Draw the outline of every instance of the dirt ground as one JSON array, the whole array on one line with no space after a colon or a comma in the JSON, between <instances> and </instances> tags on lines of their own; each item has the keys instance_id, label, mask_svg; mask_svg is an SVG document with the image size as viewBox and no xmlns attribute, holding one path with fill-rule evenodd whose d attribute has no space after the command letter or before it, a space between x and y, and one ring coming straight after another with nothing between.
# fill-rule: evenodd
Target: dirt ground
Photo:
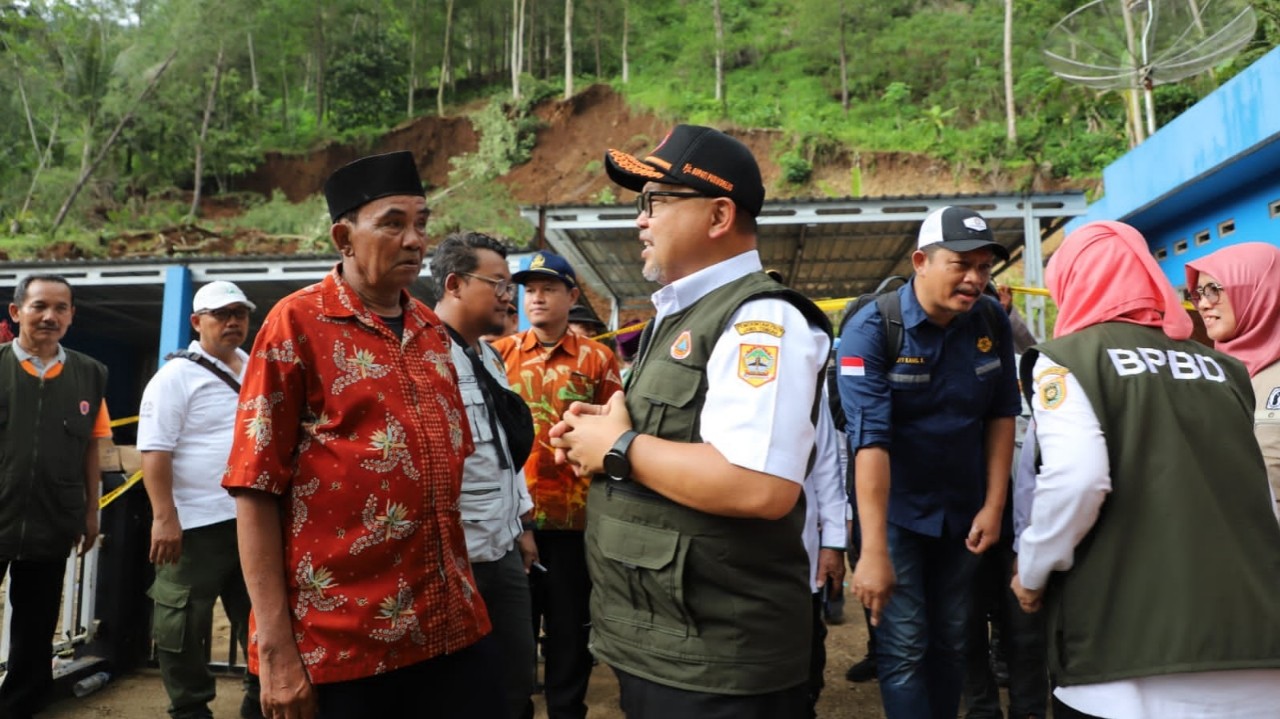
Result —
<instances>
[{"instance_id":1,"label":"dirt ground","mask_svg":"<svg viewBox=\"0 0 1280 719\"><path fill-rule=\"evenodd\" d=\"M828 662L825 676L827 685L819 704L819 716L825 719L875 719L883 716L876 683L852 684L842 676L851 664L861 658L865 650L866 632L859 613L851 613L850 621L832 627L827 640ZM49 719L163 719L168 704L157 669L145 671L115 678L101 690L82 699L71 698L58 702L39 716ZM612 672L602 664L594 671L588 694L589 717L596 719L621 719L622 715L617 706L617 685ZM216 719L237 719L241 696L239 679L235 677L219 678L218 695L212 707ZM545 719L546 715L540 696L535 697L536 719ZM225 646L225 642L215 636L215 647Z\"/></svg>"}]
</instances>

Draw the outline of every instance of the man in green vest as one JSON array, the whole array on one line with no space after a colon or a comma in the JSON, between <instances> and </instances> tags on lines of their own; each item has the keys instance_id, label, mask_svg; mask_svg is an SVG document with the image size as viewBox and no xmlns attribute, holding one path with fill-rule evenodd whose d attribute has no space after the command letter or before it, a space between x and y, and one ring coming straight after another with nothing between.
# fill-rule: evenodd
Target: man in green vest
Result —
<instances>
[{"instance_id":1,"label":"man in green vest","mask_svg":"<svg viewBox=\"0 0 1280 719\"><path fill-rule=\"evenodd\" d=\"M1025 611L1047 606L1050 673L1056 684L1054 713L1057 719L1090 717L1214 719L1275 716L1280 705L1280 530L1271 511L1265 466L1252 430L1254 401L1248 375L1241 363L1190 340L1192 322L1137 231L1121 222L1089 223L1068 236L1047 267L1046 280L1059 309L1054 339L1030 350L1022 360L1023 385L1033 409L1041 458L1028 524L1018 539L1018 569L1011 585Z\"/></svg>"},{"instance_id":2,"label":"man in green vest","mask_svg":"<svg viewBox=\"0 0 1280 719\"><path fill-rule=\"evenodd\" d=\"M56 275L31 275L19 280L8 312L20 330L16 339L0 347L0 582L8 575L13 615L8 631L10 646L4 683L0 687L0 718L28 719L46 704L52 685L52 640L58 620L66 559L78 543L82 554L92 547L97 539L100 486L97 440L111 435L104 399L107 371L101 363L60 345L74 317L73 291L66 279Z\"/></svg>"},{"instance_id":3,"label":"man in green vest","mask_svg":"<svg viewBox=\"0 0 1280 719\"><path fill-rule=\"evenodd\" d=\"M593 479L587 510L588 565L592 578L592 651L618 673L623 710L630 719L683 716L782 719L806 716L811 620L808 562L801 540L804 503L799 500L814 446L818 390L830 342L828 322L812 303L765 275L756 247L756 220L765 198L758 165L744 144L711 128L680 125L644 160L613 149L604 158L613 181L639 193L637 224L646 279L664 285L652 296L657 313L641 338L636 362L625 387L604 405L574 404L551 435L562 459Z\"/></svg>"}]
</instances>

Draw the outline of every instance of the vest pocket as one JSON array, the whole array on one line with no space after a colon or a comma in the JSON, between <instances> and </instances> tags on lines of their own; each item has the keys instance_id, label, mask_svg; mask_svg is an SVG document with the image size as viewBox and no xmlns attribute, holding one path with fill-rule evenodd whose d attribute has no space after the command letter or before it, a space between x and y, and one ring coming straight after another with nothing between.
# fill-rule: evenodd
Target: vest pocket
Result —
<instances>
[{"instance_id":1,"label":"vest pocket","mask_svg":"<svg viewBox=\"0 0 1280 719\"><path fill-rule=\"evenodd\" d=\"M152 637L158 649L169 652L181 652L183 647L190 588L162 580L156 580L146 594L155 602L152 625Z\"/></svg>"},{"instance_id":2,"label":"vest pocket","mask_svg":"<svg viewBox=\"0 0 1280 719\"><path fill-rule=\"evenodd\" d=\"M674 530L626 522L607 516L600 516L598 520L598 548L607 561L606 570L616 578L606 584L617 588L620 596L612 596L603 609L608 619L680 637L697 636L685 602L683 580L690 538Z\"/></svg>"},{"instance_id":3,"label":"vest pocket","mask_svg":"<svg viewBox=\"0 0 1280 719\"><path fill-rule=\"evenodd\" d=\"M633 417L637 428L647 434L651 434L674 441L693 442L698 440L697 400L705 377L699 369L668 362L656 362L647 369L661 377L659 381L645 382L634 390L644 402L640 417Z\"/></svg>"}]
</instances>

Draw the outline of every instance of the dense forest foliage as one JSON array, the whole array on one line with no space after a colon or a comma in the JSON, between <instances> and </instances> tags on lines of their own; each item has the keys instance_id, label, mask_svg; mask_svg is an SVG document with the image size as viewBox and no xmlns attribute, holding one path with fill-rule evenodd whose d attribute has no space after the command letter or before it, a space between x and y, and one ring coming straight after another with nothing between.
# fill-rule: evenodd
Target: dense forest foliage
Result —
<instances>
[{"instance_id":1,"label":"dense forest foliage","mask_svg":"<svg viewBox=\"0 0 1280 719\"><path fill-rule=\"evenodd\" d=\"M328 140L363 143L411 117L470 109L485 141L476 156L458 161L459 173L488 180L528 155L530 104L597 82L609 82L635 105L681 121L780 129L791 139L778 155L789 180L803 184L812 163L826 153L905 150L972 165L1035 168L1057 177L1089 178L1130 146L1123 93L1070 86L1047 71L1039 53L1047 29L1084 0L320 0L0 0L0 230L46 238L57 225L77 229L138 221L131 199L178 189L209 193L227 190L269 150L304 151ZM1155 88L1156 114L1163 123L1280 42L1280 0L1257 0L1258 36L1239 56L1190 81ZM1013 126L1009 128L1003 66L1006 2L1011 4ZM173 221L195 213L175 206Z\"/></svg>"}]
</instances>

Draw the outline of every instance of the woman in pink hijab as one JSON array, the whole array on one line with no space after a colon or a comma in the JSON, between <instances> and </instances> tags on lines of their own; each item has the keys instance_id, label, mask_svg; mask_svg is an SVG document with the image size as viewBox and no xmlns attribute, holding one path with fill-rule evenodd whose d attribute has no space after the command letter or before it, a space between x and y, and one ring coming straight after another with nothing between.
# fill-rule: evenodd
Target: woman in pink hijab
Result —
<instances>
[{"instance_id":1,"label":"woman in pink hijab","mask_svg":"<svg viewBox=\"0 0 1280 719\"><path fill-rule=\"evenodd\" d=\"M1273 498L1280 497L1280 247L1265 243L1251 242L1228 247L1189 263L1185 267L1188 291L1205 322L1206 330L1218 349L1242 361L1251 375L1256 402L1255 433L1267 464ZM1276 514L1280 519L1280 504L1276 504Z\"/></svg>"},{"instance_id":2,"label":"woman in pink hijab","mask_svg":"<svg viewBox=\"0 0 1280 719\"><path fill-rule=\"evenodd\" d=\"M1094 222L1073 231L1048 263L1045 280L1060 310L1053 339L1027 351L1022 360L1023 386L1029 388L1040 458L1027 525L1018 538L1018 565L1012 588L1025 612L1047 605L1050 674L1056 679L1054 716L1063 719L1249 718L1274 715L1280 696L1280 526L1262 500L1268 492L1265 466L1254 437L1248 371L1235 359L1191 340L1192 321L1135 228L1116 222Z\"/></svg>"}]
</instances>

